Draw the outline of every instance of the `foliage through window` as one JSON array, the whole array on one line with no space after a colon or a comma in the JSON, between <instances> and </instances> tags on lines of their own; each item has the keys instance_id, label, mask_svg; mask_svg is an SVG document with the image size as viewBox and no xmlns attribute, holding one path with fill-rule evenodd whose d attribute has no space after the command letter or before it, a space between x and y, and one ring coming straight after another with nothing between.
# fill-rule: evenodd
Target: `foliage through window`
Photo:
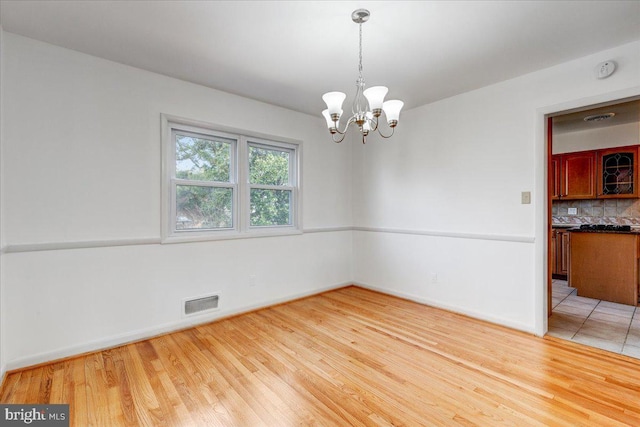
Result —
<instances>
[{"instance_id":1,"label":"foliage through window","mask_svg":"<svg viewBox=\"0 0 640 427\"><path fill-rule=\"evenodd\" d=\"M165 157L167 176L168 206L167 211L170 216L167 236L173 237L199 235L223 235L275 230L297 229L298 207L298 178L299 148L297 144L265 140L176 123L168 123L170 138Z\"/></svg>"}]
</instances>

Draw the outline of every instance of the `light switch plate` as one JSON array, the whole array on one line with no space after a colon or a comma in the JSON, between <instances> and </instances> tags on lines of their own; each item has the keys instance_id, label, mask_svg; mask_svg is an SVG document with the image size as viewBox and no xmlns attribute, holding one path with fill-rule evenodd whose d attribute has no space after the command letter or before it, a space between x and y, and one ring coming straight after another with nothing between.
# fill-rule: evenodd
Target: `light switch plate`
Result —
<instances>
[{"instance_id":1,"label":"light switch plate","mask_svg":"<svg viewBox=\"0 0 640 427\"><path fill-rule=\"evenodd\" d=\"M531 192L527 191L521 193L521 203L524 204L530 204L531 202Z\"/></svg>"},{"instance_id":2,"label":"light switch plate","mask_svg":"<svg viewBox=\"0 0 640 427\"><path fill-rule=\"evenodd\" d=\"M573 207L575 208L568 208L568 215L577 215L577 208Z\"/></svg>"}]
</instances>

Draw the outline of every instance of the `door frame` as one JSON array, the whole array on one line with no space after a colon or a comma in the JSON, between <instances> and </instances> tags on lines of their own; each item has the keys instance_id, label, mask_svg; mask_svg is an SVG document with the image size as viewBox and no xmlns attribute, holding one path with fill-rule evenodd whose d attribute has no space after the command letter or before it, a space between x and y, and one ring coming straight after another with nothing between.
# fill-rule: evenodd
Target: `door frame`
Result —
<instances>
[{"instance_id":1,"label":"door frame","mask_svg":"<svg viewBox=\"0 0 640 427\"><path fill-rule=\"evenodd\" d=\"M534 296L535 312L535 318L534 333L539 336L544 336L548 330L548 318L551 313L552 298L551 287L552 275L550 255L550 234L552 219L551 210L552 204L549 178L552 146L552 139L548 136L551 130L548 124L549 118L562 114L586 110L600 106L611 105L636 99L640 99L640 86L634 87L590 97L573 99L562 103L545 106L536 109L535 180L534 188L539 189L533 196L537 207L535 213L535 283L540 284L536 287Z\"/></svg>"}]
</instances>

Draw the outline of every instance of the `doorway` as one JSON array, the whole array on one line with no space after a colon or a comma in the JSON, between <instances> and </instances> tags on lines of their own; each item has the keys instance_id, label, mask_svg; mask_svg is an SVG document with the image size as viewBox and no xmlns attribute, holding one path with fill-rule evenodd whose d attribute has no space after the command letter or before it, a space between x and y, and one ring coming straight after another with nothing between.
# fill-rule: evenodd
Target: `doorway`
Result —
<instances>
[{"instance_id":1,"label":"doorway","mask_svg":"<svg viewBox=\"0 0 640 427\"><path fill-rule=\"evenodd\" d=\"M548 234L548 276L547 281L548 335L573 341L614 352L640 358L640 308L634 305L581 295L581 291L572 286L570 270L571 258L570 230L587 224L612 227L620 225L628 226L640 232L640 198L624 195L608 195L604 197L596 191L602 191L602 183L596 182L598 173L596 154L618 147L630 147L640 145L640 97L633 97L551 114L547 118L547 146L549 181L547 194L548 208L547 222ZM639 182L637 172L633 177L632 186L637 186ZM640 156L633 158L635 170ZM581 176L593 177L580 181ZM570 180L571 189L567 184Z\"/></svg>"}]
</instances>

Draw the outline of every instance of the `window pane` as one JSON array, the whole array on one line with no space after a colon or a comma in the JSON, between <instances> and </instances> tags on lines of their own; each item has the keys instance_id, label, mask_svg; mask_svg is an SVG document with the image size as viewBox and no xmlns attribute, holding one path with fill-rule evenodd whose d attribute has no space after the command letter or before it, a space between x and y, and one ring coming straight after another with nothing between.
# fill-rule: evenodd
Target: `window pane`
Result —
<instances>
[{"instance_id":1,"label":"window pane","mask_svg":"<svg viewBox=\"0 0 640 427\"><path fill-rule=\"evenodd\" d=\"M250 194L250 203L251 207L250 222L250 226L263 226L286 225L291 225L291 220L290 209L292 192L289 190L251 189Z\"/></svg>"},{"instance_id":2,"label":"window pane","mask_svg":"<svg viewBox=\"0 0 640 427\"><path fill-rule=\"evenodd\" d=\"M261 147L249 146L249 158L250 180L250 184L275 185L289 185L289 172L290 152L282 150L259 148Z\"/></svg>"},{"instance_id":3,"label":"window pane","mask_svg":"<svg viewBox=\"0 0 640 427\"><path fill-rule=\"evenodd\" d=\"M230 182L231 162L231 154L232 140L221 138L200 138L191 136L176 134L176 178L183 179L207 181Z\"/></svg>"},{"instance_id":4,"label":"window pane","mask_svg":"<svg viewBox=\"0 0 640 427\"><path fill-rule=\"evenodd\" d=\"M232 211L233 188L227 188L209 187L180 185L176 185L176 230L229 228L233 228Z\"/></svg>"}]
</instances>

